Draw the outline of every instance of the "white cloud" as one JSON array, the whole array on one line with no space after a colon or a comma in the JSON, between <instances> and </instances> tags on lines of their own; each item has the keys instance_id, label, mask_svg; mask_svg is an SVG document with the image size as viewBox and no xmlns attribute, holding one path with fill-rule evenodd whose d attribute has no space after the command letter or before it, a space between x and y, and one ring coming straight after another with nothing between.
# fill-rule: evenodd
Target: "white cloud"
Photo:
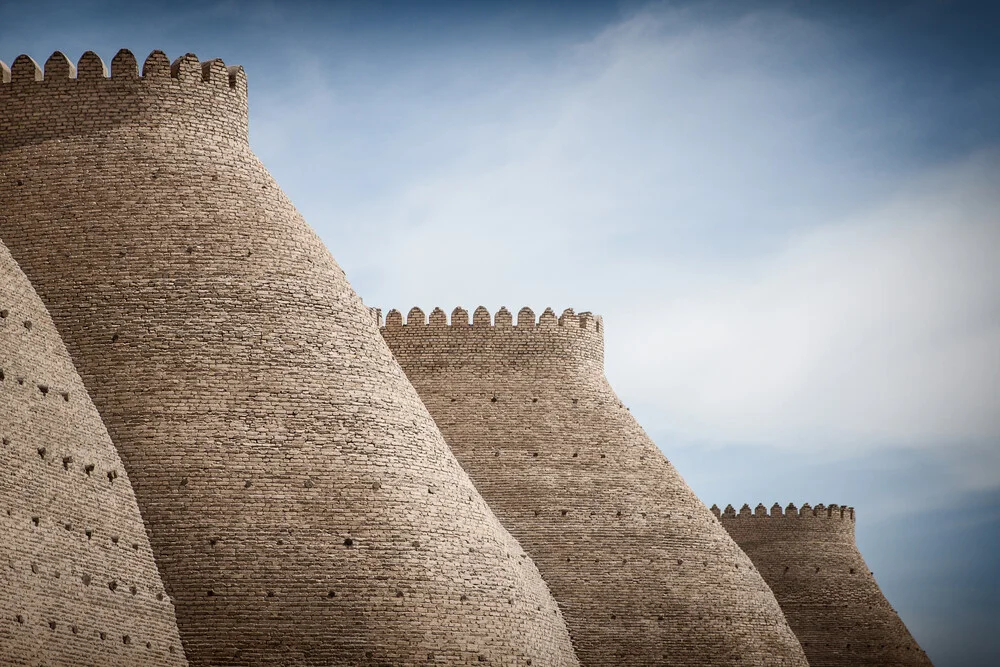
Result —
<instances>
[{"instance_id":1,"label":"white cloud","mask_svg":"<svg viewBox=\"0 0 1000 667\"><path fill-rule=\"evenodd\" d=\"M783 249L761 257L660 268L664 281L685 284L684 293L662 296L643 316L644 326L613 334L614 370L629 397L641 405L649 425L687 441L760 443L800 447L804 442L848 449L874 445L949 446L1000 442L1000 192L996 187L1000 155L989 152L912 183L891 200L859 215L790 235Z\"/></svg>"},{"instance_id":2,"label":"white cloud","mask_svg":"<svg viewBox=\"0 0 1000 667\"><path fill-rule=\"evenodd\" d=\"M333 250L367 303L386 307L568 306L601 312L607 322L608 375L648 428L678 443L740 443L799 448L805 441L844 453L885 446L955 447L983 485L1000 483L995 455L1000 441L1000 322L998 154L990 151L931 170L916 162L912 119L891 105L875 68L845 59L845 42L830 29L778 13L721 19L659 7L642 12L588 40L537 60L486 49L461 61L403 66L380 78L340 72L336 86L317 83L320 64L309 73L294 107L264 97L257 144L281 156L279 180L299 187L293 197ZM337 128L332 148L312 146L321 127ZM313 150L289 159L297 140Z\"/></svg>"}]
</instances>

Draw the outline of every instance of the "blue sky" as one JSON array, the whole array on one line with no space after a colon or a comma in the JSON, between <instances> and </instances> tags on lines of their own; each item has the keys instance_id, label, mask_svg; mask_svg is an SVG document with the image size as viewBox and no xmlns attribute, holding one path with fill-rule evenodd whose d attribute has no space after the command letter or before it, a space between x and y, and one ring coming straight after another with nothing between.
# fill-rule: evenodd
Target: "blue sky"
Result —
<instances>
[{"instance_id":1,"label":"blue sky","mask_svg":"<svg viewBox=\"0 0 1000 667\"><path fill-rule=\"evenodd\" d=\"M1000 664L1000 352L1000 11L988 2L713 2L159 3L156 7L80 1L67 5L39 2L29 11L0 1L0 58L9 63L22 51L42 62L56 48L75 59L90 48L109 60L120 47L142 56L157 47L174 59L188 51L245 65L251 85L251 144L330 248L367 304L384 307L573 307L605 316L608 376L620 395L706 503L844 503L857 507L859 546L891 602L938 666Z\"/></svg>"}]
</instances>

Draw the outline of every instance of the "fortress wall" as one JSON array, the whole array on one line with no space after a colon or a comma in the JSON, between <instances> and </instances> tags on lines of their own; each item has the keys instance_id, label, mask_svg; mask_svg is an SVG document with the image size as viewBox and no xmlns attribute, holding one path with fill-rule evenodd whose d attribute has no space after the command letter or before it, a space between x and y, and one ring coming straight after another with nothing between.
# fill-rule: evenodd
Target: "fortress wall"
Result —
<instances>
[{"instance_id":1,"label":"fortress wall","mask_svg":"<svg viewBox=\"0 0 1000 667\"><path fill-rule=\"evenodd\" d=\"M791 503L784 512L777 503L769 511L760 503L753 512L745 504L738 514L731 505L722 512L714 505L712 509L722 524L751 559L771 588L802 645L812 667L881 666L885 665L914 666L931 664L882 593L856 545L854 508L836 505L811 507L807 503L799 510Z\"/></svg>"},{"instance_id":2,"label":"fortress wall","mask_svg":"<svg viewBox=\"0 0 1000 667\"><path fill-rule=\"evenodd\" d=\"M164 581L175 601L181 634L190 664L263 665L577 665L562 617L533 563L497 520L459 465L379 334L376 324L329 253L247 146L242 70L185 56L168 69L160 53L151 55L140 79L131 70L131 56L123 51L113 61L127 65L105 81L92 53L83 57L75 80L59 74L38 82L24 56L15 61L10 80L0 90L0 201L0 234L43 297L128 469Z\"/></svg>"},{"instance_id":3,"label":"fortress wall","mask_svg":"<svg viewBox=\"0 0 1000 667\"><path fill-rule=\"evenodd\" d=\"M548 309L538 318L523 308L516 319L504 308L493 317L480 307L469 322L468 312L457 308L450 319L438 308L427 317L421 309L411 309L405 323L399 311L388 311L382 334L458 458L498 517L534 558L564 613L581 663L588 666L635 665L806 665L805 657L772 594L751 563L643 431L607 383L603 373L603 322L590 314L566 310L560 318Z\"/></svg>"},{"instance_id":4,"label":"fortress wall","mask_svg":"<svg viewBox=\"0 0 1000 667\"><path fill-rule=\"evenodd\" d=\"M128 476L46 310L6 248L0 244L0 458L4 467L0 479L0 662L5 665L39 665L60 666L101 665L128 667L139 665L186 666L170 597L165 596Z\"/></svg>"}]
</instances>

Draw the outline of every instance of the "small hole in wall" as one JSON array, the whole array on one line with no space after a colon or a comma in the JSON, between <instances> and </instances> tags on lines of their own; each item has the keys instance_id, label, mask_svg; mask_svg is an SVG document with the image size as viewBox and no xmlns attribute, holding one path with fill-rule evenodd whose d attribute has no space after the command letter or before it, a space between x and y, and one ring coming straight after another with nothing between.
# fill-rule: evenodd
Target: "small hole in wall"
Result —
<instances>
[{"instance_id":1,"label":"small hole in wall","mask_svg":"<svg viewBox=\"0 0 1000 667\"><path fill-rule=\"evenodd\" d=\"M62 463L65 471L69 469L69 465L73 462L73 458L70 456L66 456L62 458Z\"/></svg>"},{"instance_id":2,"label":"small hole in wall","mask_svg":"<svg viewBox=\"0 0 1000 667\"><path fill-rule=\"evenodd\" d=\"M30 320L26 320L22 323L25 329L30 331L33 325L31 321Z\"/></svg>"},{"instance_id":3,"label":"small hole in wall","mask_svg":"<svg viewBox=\"0 0 1000 667\"><path fill-rule=\"evenodd\" d=\"M328 598L332 598L336 597L336 595L335 591L332 590L328 592L327 596Z\"/></svg>"},{"instance_id":4,"label":"small hole in wall","mask_svg":"<svg viewBox=\"0 0 1000 667\"><path fill-rule=\"evenodd\" d=\"M87 529L86 531L85 529L85 534L89 541L92 537L93 532L91 529Z\"/></svg>"},{"instance_id":5,"label":"small hole in wall","mask_svg":"<svg viewBox=\"0 0 1000 667\"><path fill-rule=\"evenodd\" d=\"M273 590L269 590L265 593L268 598L272 598L276 595L275 594Z\"/></svg>"},{"instance_id":6,"label":"small hole in wall","mask_svg":"<svg viewBox=\"0 0 1000 667\"><path fill-rule=\"evenodd\" d=\"M5 379L5 375L3 370L1 368L0 371L0 381L2 381Z\"/></svg>"},{"instance_id":7,"label":"small hole in wall","mask_svg":"<svg viewBox=\"0 0 1000 667\"><path fill-rule=\"evenodd\" d=\"M183 487L187 486L188 482L188 478L187 477L183 477L180 482L180 486Z\"/></svg>"},{"instance_id":8,"label":"small hole in wall","mask_svg":"<svg viewBox=\"0 0 1000 667\"><path fill-rule=\"evenodd\" d=\"M65 402L69 402L70 397L70 393L68 392L61 392L61 396L63 397L64 401Z\"/></svg>"},{"instance_id":9,"label":"small hole in wall","mask_svg":"<svg viewBox=\"0 0 1000 667\"><path fill-rule=\"evenodd\" d=\"M112 591L116 591L116 590L118 586L117 581L113 580L108 583L108 588Z\"/></svg>"},{"instance_id":10,"label":"small hole in wall","mask_svg":"<svg viewBox=\"0 0 1000 667\"><path fill-rule=\"evenodd\" d=\"M85 467L85 472L89 477L95 468L94 464L90 464L86 466Z\"/></svg>"},{"instance_id":11,"label":"small hole in wall","mask_svg":"<svg viewBox=\"0 0 1000 667\"><path fill-rule=\"evenodd\" d=\"M151 650L152 646L151 642L147 641L146 644L146 648Z\"/></svg>"},{"instance_id":12,"label":"small hole in wall","mask_svg":"<svg viewBox=\"0 0 1000 667\"><path fill-rule=\"evenodd\" d=\"M350 547L353 546L353 540L350 538L346 538L343 542L344 546Z\"/></svg>"},{"instance_id":13,"label":"small hole in wall","mask_svg":"<svg viewBox=\"0 0 1000 667\"><path fill-rule=\"evenodd\" d=\"M137 588L135 585L131 585L129 590L130 590L131 595L136 596L137 594Z\"/></svg>"},{"instance_id":14,"label":"small hole in wall","mask_svg":"<svg viewBox=\"0 0 1000 667\"><path fill-rule=\"evenodd\" d=\"M604 459L606 458L606 454L601 453L600 458Z\"/></svg>"},{"instance_id":15,"label":"small hole in wall","mask_svg":"<svg viewBox=\"0 0 1000 667\"><path fill-rule=\"evenodd\" d=\"M72 530L72 524L70 523L66 523L65 525L64 523L64 528L68 531Z\"/></svg>"},{"instance_id":16,"label":"small hole in wall","mask_svg":"<svg viewBox=\"0 0 1000 667\"><path fill-rule=\"evenodd\" d=\"M55 630L57 626L56 622L54 621L50 621L49 624L50 629Z\"/></svg>"},{"instance_id":17,"label":"small hole in wall","mask_svg":"<svg viewBox=\"0 0 1000 667\"><path fill-rule=\"evenodd\" d=\"M128 645L131 643L131 639L129 635L124 635L123 638L123 644Z\"/></svg>"},{"instance_id":18,"label":"small hole in wall","mask_svg":"<svg viewBox=\"0 0 1000 667\"><path fill-rule=\"evenodd\" d=\"M113 544L117 545L119 542L119 537L117 536L113 536L110 538Z\"/></svg>"},{"instance_id":19,"label":"small hole in wall","mask_svg":"<svg viewBox=\"0 0 1000 667\"><path fill-rule=\"evenodd\" d=\"M23 180L19 179L17 181L17 186L23 186Z\"/></svg>"},{"instance_id":20,"label":"small hole in wall","mask_svg":"<svg viewBox=\"0 0 1000 667\"><path fill-rule=\"evenodd\" d=\"M579 399L573 397L572 402L573 405L577 405Z\"/></svg>"},{"instance_id":21,"label":"small hole in wall","mask_svg":"<svg viewBox=\"0 0 1000 667\"><path fill-rule=\"evenodd\" d=\"M3 309L1 310L0 311L0 319L5 319L9 316L9 312L7 309Z\"/></svg>"},{"instance_id":22,"label":"small hole in wall","mask_svg":"<svg viewBox=\"0 0 1000 667\"><path fill-rule=\"evenodd\" d=\"M9 439L5 437L3 437L1 441L2 441L3 446L8 446L10 443Z\"/></svg>"},{"instance_id":23,"label":"small hole in wall","mask_svg":"<svg viewBox=\"0 0 1000 667\"><path fill-rule=\"evenodd\" d=\"M789 566L785 566L784 568L784 572L787 573L789 570L790 569Z\"/></svg>"},{"instance_id":24,"label":"small hole in wall","mask_svg":"<svg viewBox=\"0 0 1000 667\"><path fill-rule=\"evenodd\" d=\"M22 615L20 614L18 614L16 618L17 622L20 624L24 624L24 619Z\"/></svg>"},{"instance_id":25,"label":"small hole in wall","mask_svg":"<svg viewBox=\"0 0 1000 667\"><path fill-rule=\"evenodd\" d=\"M566 516L568 514L568 510L564 510L566 509L562 510L561 511L562 516Z\"/></svg>"},{"instance_id":26,"label":"small hole in wall","mask_svg":"<svg viewBox=\"0 0 1000 667\"><path fill-rule=\"evenodd\" d=\"M120 334L116 333L112 335L111 340L112 343L117 342L119 339L119 335Z\"/></svg>"},{"instance_id":27,"label":"small hole in wall","mask_svg":"<svg viewBox=\"0 0 1000 667\"><path fill-rule=\"evenodd\" d=\"M45 459L46 451L47 451L45 447L41 447L36 450L40 458Z\"/></svg>"},{"instance_id":28,"label":"small hole in wall","mask_svg":"<svg viewBox=\"0 0 1000 667\"><path fill-rule=\"evenodd\" d=\"M18 385L23 385L24 383L24 378L22 377L18 377L17 379Z\"/></svg>"},{"instance_id":29,"label":"small hole in wall","mask_svg":"<svg viewBox=\"0 0 1000 667\"><path fill-rule=\"evenodd\" d=\"M573 458L577 458L578 456L578 452L574 452L572 455Z\"/></svg>"},{"instance_id":30,"label":"small hole in wall","mask_svg":"<svg viewBox=\"0 0 1000 667\"><path fill-rule=\"evenodd\" d=\"M37 528L40 524L40 517L32 517L32 522Z\"/></svg>"},{"instance_id":31,"label":"small hole in wall","mask_svg":"<svg viewBox=\"0 0 1000 667\"><path fill-rule=\"evenodd\" d=\"M108 471L107 476L109 480L110 483L113 483L114 481L118 476L117 471L115 470L110 470L112 471Z\"/></svg>"},{"instance_id":32,"label":"small hole in wall","mask_svg":"<svg viewBox=\"0 0 1000 667\"><path fill-rule=\"evenodd\" d=\"M137 543L133 543L132 546L133 550L137 552L139 551L139 544Z\"/></svg>"},{"instance_id":33,"label":"small hole in wall","mask_svg":"<svg viewBox=\"0 0 1000 667\"><path fill-rule=\"evenodd\" d=\"M101 640L105 640L106 638L106 633L102 631L98 633Z\"/></svg>"},{"instance_id":34,"label":"small hole in wall","mask_svg":"<svg viewBox=\"0 0 1000 667\"><path fill-rule=\"evenodd\" d=\"M208 597L212 597L215 595L213 590L208 590L206 594Z\"/></svg>"},{"instance_id":35,"label":"small hole in wall","mask_svg":"<svg viewBox=\"0 0 1000 667\"><path fill-rule=\"evenodd\" d=\"M537 452L535 452L531 455L536 458L539 456L539 453Z\"/></svg>"},{"instance_id":36,"label":"small hole in wall","mask_svg":"<svg viewBox=\"0 0 1000 667\"><path fill-rule=\"evenodd\" d=\"M169 653L173 654L176 652L176 648L175 647L171 645L168 649Z\"/></svg>"},{"instance_id":37,"label":"small hole in wall","mask_svg":"<svg viewBox=\"0 0 1000 667\"><path fill-rule=\"evenodd\" d=\"M31 570L33 574L38 574L38 568L37 564L33 563L31 565Z\"/></svg>"},{"instance_id":38,"label":"small hole in wall","mask_svg":"<svg viewBox=\"0 0 1000 667\"><path fill-rule=\"evenodd\" d=\"M188 254L192 254L194 250L195 249L191 246L188 246L186 249L186 253Z\"/></svg>"},{"instance_id":39,"label":"small hole in wall","mask_svg":"<svg viewBox=\"0 0 1000 667\"><path fill-rule=\"evenodd\" d=\"M82 581L85 586L89 586L91 584L92 578L89 574L83 574L81 578Z\"/></svg>"},{"instance_id":40,"label":"small hole in wall","mask_svg":"<svg viewBox=\"0 0 1000 667\"><path fill-rule=\"evenodd\" d=\"M819 573L818 572L820 571L820 567L816 566L818 567L815 567L815 572Z\"/></svg>"},{"instance_id":41,"label":"small hole in wall","mask_svg":"<svg viewBox=\"0 0 1000 667\"><path fill-rule=\"evenodd\" d=\"M532 398L532 403L536 403L538 402L538 398Z\"/></svg>"},{"instance_id":42,"label":"small hole in wall","mask_svg":"<svg viewBox=\"0 0 1000 667\"><path fill-rule=\"evenodd\" d=\"M47 395L49 388L47 385L41 385L41 384L37 386L39 390L43 395Z\"/></svg>"},{"instance_id":43,"label":"small hole in wall","mask_svg":"<svg viewBox=\"0 0 1000 667\"><path fill-rule=\"evenodd\" d=\"M403 598L404 596L404 595L403 591L399 590L396 593L396 597L399 598Z\"/></svg>"},{"instance_id":44,"label":"small hole in wall","mask_svg":"<svg viewBox=\"0 0 1000 667\"><path fill-rule=\"evenodd\" d=\"M491 402L494 403L496 403L498 399L496 398L498 397L494 396L491 398Z\"/></svg>"},{"instance_id":45,"label":"small hole in wall","mask_svg":"<svg viewBox=\"0 0 1000 667\"><path fill-rule=\"evenodd\" d=\"M78 634L78 627L74 625L72 626L71 627L71 631L74 635L77 634Z\"/></svg>"},{"instance_id":46,"label":"small hole in wall","mask_svg":"<svg viewBox=\"0 0 1000 667\"><path fill-rule=\"evenodd\" d=\"M156 598L158 601L162 601L164 598L164 596L162 592L158 593L157 592Z\"/></svg>"}]
</instances>

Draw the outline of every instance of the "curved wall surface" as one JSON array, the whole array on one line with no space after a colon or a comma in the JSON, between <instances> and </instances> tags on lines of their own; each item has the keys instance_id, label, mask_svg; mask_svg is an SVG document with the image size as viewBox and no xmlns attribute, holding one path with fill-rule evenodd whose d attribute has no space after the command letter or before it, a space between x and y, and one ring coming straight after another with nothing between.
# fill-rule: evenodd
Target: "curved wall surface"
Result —
<instances>
[{"instance_id":1,"label":"curved wall surface","mask_svg":"<svg viewBox=\"0 0 1000 667\"><path fill-rule=\"evenodd\" d=\"M726 529L749 556L771 588L802 645L812 667L923 666L931 664L882 593L855 544L855 508L804 504L800 512L792 503L784 513L777 503L769 511L760 503L753 512L745 504L738 514L731 505L721 514L716 506L712 508Z\"/></svg>"},{"instance_id":2,"label":"curved wall surface","mask_svg":"<svg viewBox=\"0 0 1000 667\"><path fill-rule=\"evenodd\" d=\"M564 312L560 319L547 309L536 323L531 309L521 309L515 326L510 312L501 308L493 323L489 312L479 307L470 326L468 312L457 308L450 319L438 308L427 319L420 309L411 309L405 325L399 312L389 311L382 333L458 458L502 522L533 557L563 610L582 664L592 666L631 665L806 665L803 652L770 591L750 562L630 415L604 378L602 321L586 313Z\"/></svg>"},{"instance_id":3,"label":"curved wall surface","mask_svg":"<svg viewBox=\"0 0 1000 667\"><path fill-rule=\"evenodd\" d=\"M564 621L535 566L496 519L454 457L341 270L247 145L246 79L241 69L187 55L170 64L160 51L149 55L140 77L133 55L123 50L112 60L110 78L98 56L88 52L75 67L55 53L41 70L28 56L17 57L0 90L0 233L47 306L131 476L163 578L174 599L182 638L191 665L576 665Z\"/></svg>"},{"instance_id":4,"label":"curved wall surface","mask_svg":"<svg viewBox=\"0 0 1000 667\"><path fill-rule=\"evenodd\" d=\"M186 666L171 601L164 593L129 478L44 306L5 247L0 243L0 458L4 466L0 483L0 664L64 666L103 665L125 667L136 665Z\"/></svg>"}]
</instances>

